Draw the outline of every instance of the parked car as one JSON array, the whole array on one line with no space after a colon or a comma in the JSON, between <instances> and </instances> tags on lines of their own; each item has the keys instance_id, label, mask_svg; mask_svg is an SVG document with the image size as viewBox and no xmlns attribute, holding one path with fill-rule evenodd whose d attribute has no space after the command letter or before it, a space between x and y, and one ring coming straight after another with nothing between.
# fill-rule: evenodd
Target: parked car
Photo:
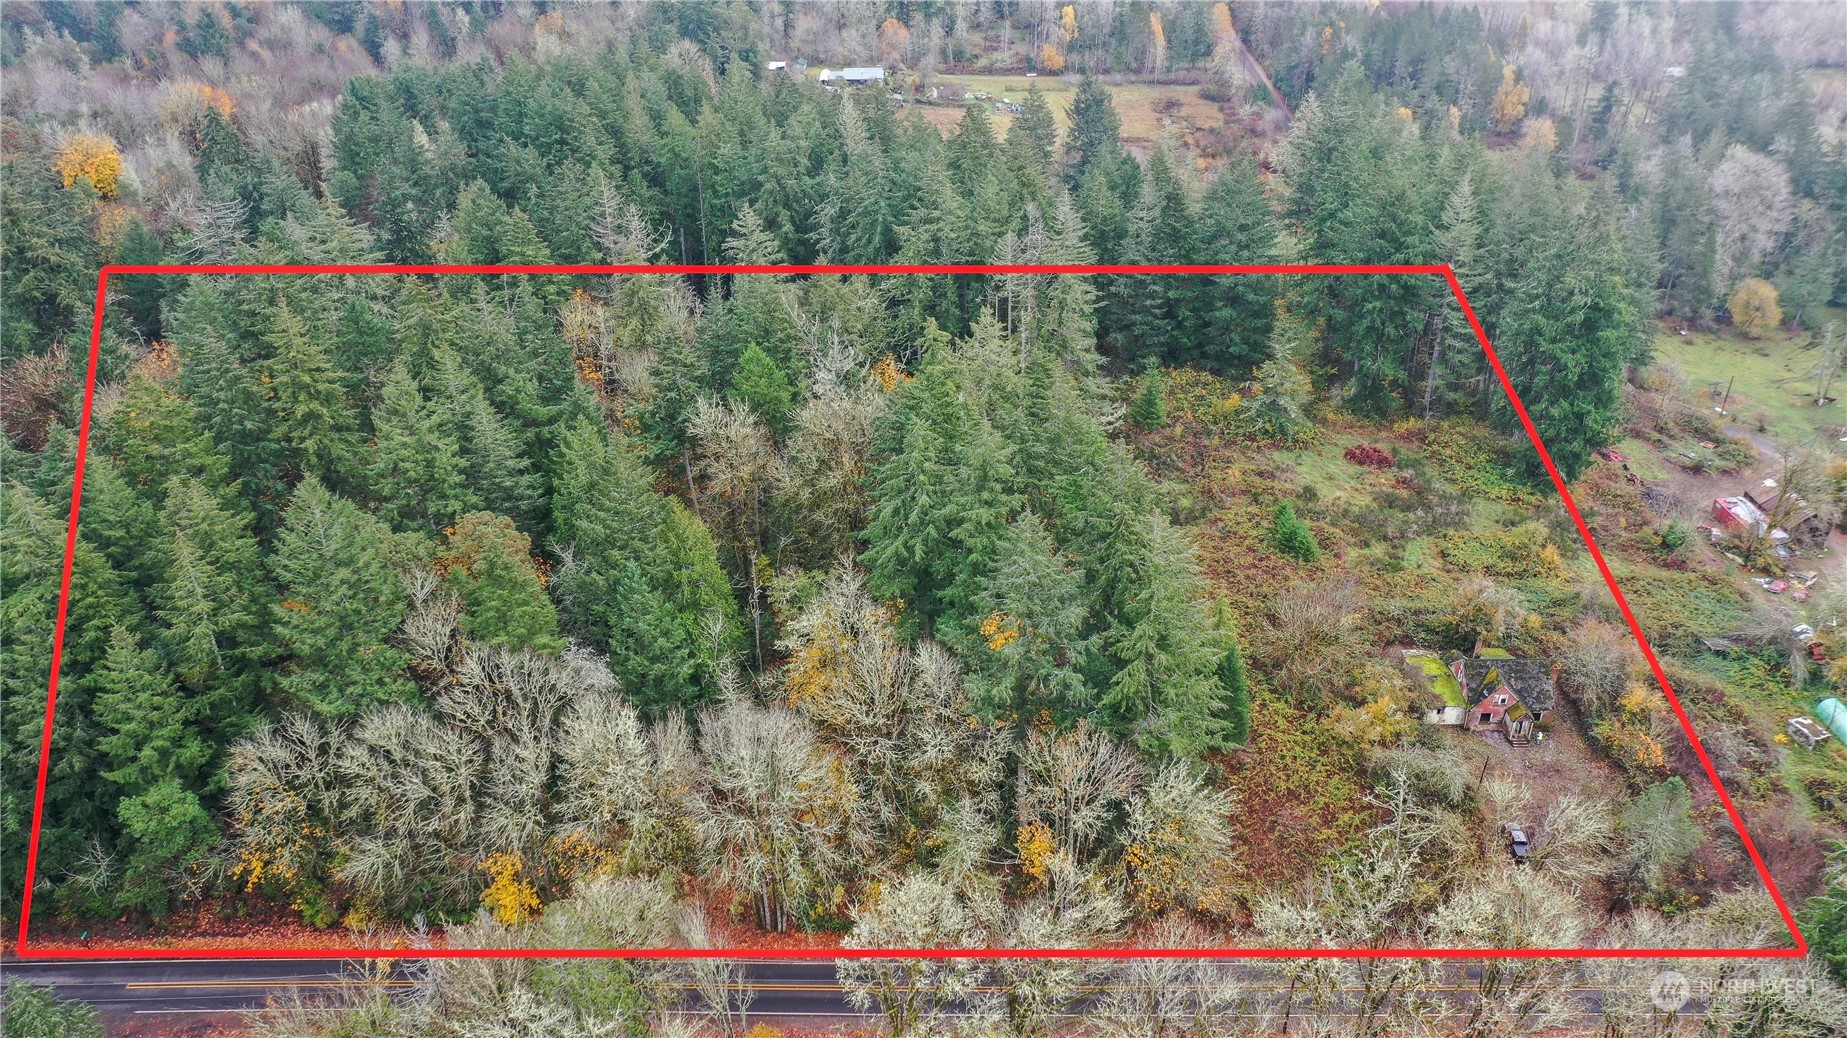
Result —
<instances>
[{"instance_id":1,"label":"parked car","mask_svg":"<svg viewBox=\"0 0 1847 1038\"><path fill-rule=\"evenodd\" d=\"M1509 823L1504 826L1506 832L1508 849L1513 862L1517 865L1522 865L1528 863L1530 852L1530 843L1524 827L1516 824Z\"/></svg>"}]
</instances>

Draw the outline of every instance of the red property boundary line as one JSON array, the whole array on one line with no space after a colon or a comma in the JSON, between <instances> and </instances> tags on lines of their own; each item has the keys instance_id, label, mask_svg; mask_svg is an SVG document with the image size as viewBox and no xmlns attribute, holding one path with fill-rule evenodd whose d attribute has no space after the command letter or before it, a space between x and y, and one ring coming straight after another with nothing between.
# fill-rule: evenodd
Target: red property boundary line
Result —
<instances>
[{"instance_id":1,"label":"red property boundary line","mask_svg":"<svg viewBox=\"0 0 1847 1038\"><path fill-rule=\"evenodd\" d=\"M107 265L99 271L58 608L17 946L20 958L104 959L109 958L240 959L251 958L738 958L826 959L847 958L1433 958L1630 958L1634 959L1745 958L1784 959L1805 957L1808 945L1631 608L1453 271L1446 265L1318 265L1310 264L1133 266L1121 265L448 265L215 265ZM1790 948L1672 948L1668 949L1568 948L1474 949L1467 948L1149 949L1136 948L910 949L694 949L266 948L234 949L33 947L28 936L55 711L108 279L113 275L644 275L1064 274L1069 275L1421 275L1442 277L1448 284L1680 724L1795 944Z\"/></svg>"}]
</instances>

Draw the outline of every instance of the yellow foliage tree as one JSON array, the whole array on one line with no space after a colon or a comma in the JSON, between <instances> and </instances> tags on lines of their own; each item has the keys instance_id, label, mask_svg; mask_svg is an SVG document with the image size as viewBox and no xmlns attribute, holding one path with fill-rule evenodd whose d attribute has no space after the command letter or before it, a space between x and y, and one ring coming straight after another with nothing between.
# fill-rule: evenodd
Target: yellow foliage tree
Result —
<instances>
[{"instance_id":1,"label":"yellow foliage tree","mask_svg":"<svg viewBox=\"0 0 1847 1038\"><path fill-rule=\"evenodd\" d=\"M1164 70L1167 54L1167 43L1163 20L1159 12L1151 11L1149 15L1150 43L1150 60L1148 72L1157 73Z\"/></svg>"},{"instance_id":2,"label":"yellow foliage tree","mask_svg":"<svg viewBox=\"0 0 1847 1038\"><path fill-rule=\"evenodd\" d=\"M64 188L70 188L80 179L89 181L100 196L111 199L116 195L122 167L120 156L110 138L96 134L75 134L66 140L53 157L52 167L61 175Z\"/></svg>"},{"instance_id":3,"label":"yellow foliage tree","mask_svg":"<svg viewBox=\"0 0 1847 1038\"><path fill-rule=\"evenodd\" d=\"M1019 828L1016 833L1016 847L1022 871L1032 880L1035 886L1044 884L1049 876L1049 866L1056 849L1053 835L1049 827L1040 822L1033 822Z\"/></svg>"},{"instance_id":4,"label":"yellow foliage tree","mask_svg":"<svg viewBox=\"0 0 1847 1038\"><path fill-rule=\"evenodd\" d=\"M1048 42L1042 46L1039 62L1041 69L1048 72L1057 73L1062 73L1065 67L1065 58L1052 43Z\"/></svg>"},{"instance_id":5,"label":"yellow foliage tree","mask_svg":"<svg viewBox=\"0 0 1847 1038\"><path fill-rule=\"evenodd\" d=\"M888 353L883 356L872 366L871 373L872 377L884 392L889 393L894 390L900 379L900 373L893 355Z\"/></svg>"},{"instance_id":6,"label":"yellow foliage tree","mask_svg":"<svg viewBox=\"0 0 1847 1038\"><path fill-rule=\"evenodd\" d=\"M480 867L490 875L490 883L483 893L481 902L502 925L514 925L529 919L540 907L540 900L533 884L521 876L525 866L518 856L509 852L499 852L490 856Z\"/></svg>"},{"instance_id":7,"label":"yellow foliage tree","mask_svg":"<svg viewBox=\"0 0 1847 1038\"><path fill-rule=\"evenodd\" d=\"M1522 148L1526 150L1538 150L1549 153L1557 148L1558 141L1556 126L1552 119L1545 117L1540 117L1533 120L1528 124L1522 137Z\"/></svg>"},{"instance_id":8,"label":"yellow foliage tree","mask_svg":"<svg viewBox=\"0 0 1847 1038\"><path fill-rule=\"evenodd\" d=\"M1734 325L1749 338L1756 339L1775 327L1783 317L1776 288L1765 280L1758 278L1747 278L1739 283L1728 300L1728 308Z\"/></svg>"},{"instance_id":9,"label":"yellow foliage tree","mask_svg":"<svg viewBox=\"0 0 1847 1038\"><path fill-rule=\"evenodd\" d=\"M1490 111L1490 123L1497 132L1508 133L1524 118L1527 104L1530 97L1530 89L1526 84L1517 82L1517 70L1512 64L1504 65L1501 85L1497 90Z\"/></svg>"},{"instance_id":10,"label":"yellow foliage tree","mask_svg":"<svg viewBox=\"0 0 1847 1038\"><path fill-rule=\"evenodd\" d=\"M1074 5L1067 4L1062 9L1060 19L1060 27L1063 38L1068 43L1076 39L1080 33Z\"/></svg>"}]
</instances>

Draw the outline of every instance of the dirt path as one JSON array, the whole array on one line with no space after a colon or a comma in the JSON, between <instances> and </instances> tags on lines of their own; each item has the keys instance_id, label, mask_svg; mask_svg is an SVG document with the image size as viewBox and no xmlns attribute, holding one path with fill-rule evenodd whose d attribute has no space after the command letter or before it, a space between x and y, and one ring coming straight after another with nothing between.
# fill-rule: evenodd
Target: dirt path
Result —
<instances>
[{"instance_id":1,"label":"dirt path","mask_svg":"<svg viewBox=\"0 0 1847 1038\"><path fill-rule=\"evenodd\" d=\"M1234 33L1232 37L1238 44L1241 60L1246 72L1262 82L1270 94L1275 104L1284 115L1284 130L1288 128L1293 119L1293 112L1262 66L1244 44L1240 36Z\"/></svg>"},{"instance_id":2,"label":"dirt path","mask_svg":"<svg viewBox=\"0 0 1847 1038\"><path fill-rule=\"evenodd\" d=\"M1781 455L1781 447L1775 440L1766 434L1750 430L1734 424L1726 424L1723 428L1727 435L1748 439L1762 456L1767 460L1778 460Z\"/></svg>"}]
</instances>

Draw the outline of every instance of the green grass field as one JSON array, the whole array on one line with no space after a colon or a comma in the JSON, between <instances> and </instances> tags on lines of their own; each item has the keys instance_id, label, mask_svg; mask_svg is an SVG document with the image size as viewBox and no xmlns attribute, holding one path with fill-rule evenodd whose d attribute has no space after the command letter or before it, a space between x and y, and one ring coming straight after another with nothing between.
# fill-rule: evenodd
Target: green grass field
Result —
<instances>
[{"instance_id":1,"label":"green grass field","mask_svg":"<svg viewBox=\"0 0 1847 1038\"><path fill-rule=\"evenodd\" d=\"M1109 86L1122 119L1121 137L1127 141L1153 142L1159 136L1164 120L1172 119L1179 131L1224 125L1224 117L1218 105L1200 98L1197 86L1131 83ZM965 91L986 93L990 100L1022 101L1034 85L1046 96L1061 133L1069 128L1068 110L1077 82L1076 77L1007 75L939 75L936 81L941 85L954 85ZM925 107L926 118L939 127L951 126L962 117L959 105ZM1004 136L1014 117L1004 113L990 113L997 134Z\"/></svg>"},{"instance_id":2,"label":"green grass field","mask_svg":"<svg viewBox=\"0 0 1847 1038\"><path fill-rule=\"evenodd\" d=\"M1690 393L1706 407L1717 403L1708 399L1708 388L1733 383L1728 408L1732 422L1752 430L1762 424L1764 432L1783 440L1801 441L1841 435L1834 430L1847 424L1847 402L1818 407L1813 402L1818 388L1819 336L1808 332L1789 333L1778 331L1752 342L1728 330L1723 333L1660 334L1654 341L1656 360L1673 363L1684 375ZM1835 377L1830 395L1847 400L1847 369Z\"/></svg>"}]
</instances>

